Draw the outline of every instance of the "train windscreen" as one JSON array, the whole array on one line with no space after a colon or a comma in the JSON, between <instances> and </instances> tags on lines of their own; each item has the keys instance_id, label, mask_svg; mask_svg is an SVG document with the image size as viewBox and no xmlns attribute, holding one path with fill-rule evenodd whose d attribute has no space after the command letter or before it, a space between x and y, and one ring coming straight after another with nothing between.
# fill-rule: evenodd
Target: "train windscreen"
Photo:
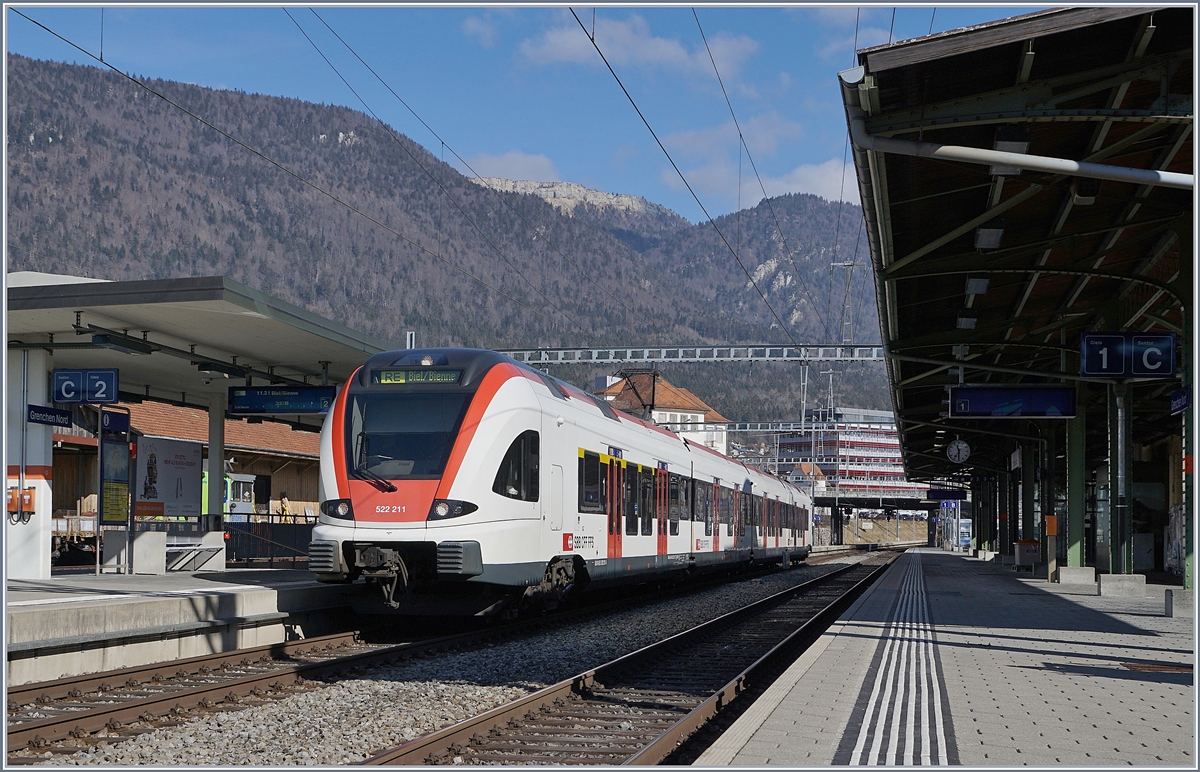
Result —
<instances>
[{"instance_id":1,"label":"train windscreen","mask_svg":"<svg viewBox=\"0 0 1200 772\"><path fill-rule=\"evenodd\" d=\"M468 393L427 393L372 393L352 395L349 403L346 441L348 465L351 476L356 474L390 480L439 477L443 474L459 429L472 395Z\"/></svg>"}]
</instances>

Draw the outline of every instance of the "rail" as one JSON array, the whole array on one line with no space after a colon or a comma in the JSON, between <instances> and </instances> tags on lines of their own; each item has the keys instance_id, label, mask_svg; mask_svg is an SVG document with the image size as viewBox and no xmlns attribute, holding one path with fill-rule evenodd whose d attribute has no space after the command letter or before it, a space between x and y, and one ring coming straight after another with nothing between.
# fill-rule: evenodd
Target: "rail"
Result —
<instances>
[{"instance_id":1,"label":"rail","mask_svg":"<svg viewBox=\"0 0 1200 772\"><path fill-rule=\"evenodd\" d=\"M746 690L746 686L784 658L795 655L798 644L816 638L810 633L824 629L886 566L852 565L747 606L469 720L380 753L363 763L369 765L448 763L476 764L513 763L589 763L646 765L660 763L709 718ZM708 662L712 667L697 668L691 663Z\"/></svg>"}]
</instances>

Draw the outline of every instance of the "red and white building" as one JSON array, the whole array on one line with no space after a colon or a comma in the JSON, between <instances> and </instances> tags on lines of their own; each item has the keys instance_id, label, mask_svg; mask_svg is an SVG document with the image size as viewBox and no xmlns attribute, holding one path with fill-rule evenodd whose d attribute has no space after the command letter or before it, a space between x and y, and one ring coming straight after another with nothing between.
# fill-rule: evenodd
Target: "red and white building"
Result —
<instances>
[{"instance_id":1,"label":"red and white building","mask_svg":"<svg viewBox=\"0 0 1200 772\"><path fill-rule=\"evenodd\" d=\"M781 460L793 461L800 465L815 464L824 477L827 496L902 498L926 499L929 485L909 482L906 478L893 414L889 411L839 407L832 410L820 409L807 411L806 420L813 422L804 431L781 436L779 440L779 455Z\"/></svg>"}]
</instances>

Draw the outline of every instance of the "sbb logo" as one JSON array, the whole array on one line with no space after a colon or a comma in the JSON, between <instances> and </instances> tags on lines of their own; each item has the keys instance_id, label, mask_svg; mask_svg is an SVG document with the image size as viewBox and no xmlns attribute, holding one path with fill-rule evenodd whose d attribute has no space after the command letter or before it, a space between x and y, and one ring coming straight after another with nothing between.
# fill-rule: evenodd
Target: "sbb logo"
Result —
<instances>
[{"instance_id":1,"label":"sbb logo","mask_svg":"<svg viewBox=\"0 0 1200 772\"><path fill-rule=\"evenodd\" d=\"M569 533L563 533L563 551L571 551L574 549L573 544L573 534Z\"/></svg>"}]
</instances>

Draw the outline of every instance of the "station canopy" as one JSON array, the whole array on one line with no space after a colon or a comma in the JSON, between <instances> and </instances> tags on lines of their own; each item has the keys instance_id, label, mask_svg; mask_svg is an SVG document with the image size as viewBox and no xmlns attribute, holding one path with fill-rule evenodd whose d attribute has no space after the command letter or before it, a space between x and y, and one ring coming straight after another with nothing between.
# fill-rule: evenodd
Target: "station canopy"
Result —
<instances>
[{"instance_id":1,"label":"station canopy","mask_svg":"<svg viewBox=\"0 0 1200 772\"><path fill-rule=\"evenodd\" d=\"M388 349L389 345L223 276L139 281L108 281L30 272L8 274L7 327L9 349L28 347L51 349L55 369L118 369L121 401L135 401L147 398L206 408L211 398L241 384L282 387L344 383L370 355ZM282 416L299 428L320 426L320 415Z\"/></svg>"},{"instance_id":2,"label":"station canopy","mask_svg":"<svg viewBox=\"0 0 1200 772\"><path fill-rule=\"evenodd\" d=\"M1189 349L1192 302L1194 8L1103 7L1057 9L858 51L858 67L839 74L873 264L888 373L906 468L912 479L946 478L973 465L1005 469L1013 445L997 435L1036 434L1029 425L945 421L949 386L965 381L1000 385L1078 382L1080 335L1086 331L1169 331L1183 334L1180 349ZM1135 431L1145 443L1173 430L1166 401L1179 382L1164 381L1135 389ZM964 468L946 459L946 442L959 432L978 450ZM979 151L1005 151L1029 159L1011 166Z\"/></svg>"}]
</instances>

